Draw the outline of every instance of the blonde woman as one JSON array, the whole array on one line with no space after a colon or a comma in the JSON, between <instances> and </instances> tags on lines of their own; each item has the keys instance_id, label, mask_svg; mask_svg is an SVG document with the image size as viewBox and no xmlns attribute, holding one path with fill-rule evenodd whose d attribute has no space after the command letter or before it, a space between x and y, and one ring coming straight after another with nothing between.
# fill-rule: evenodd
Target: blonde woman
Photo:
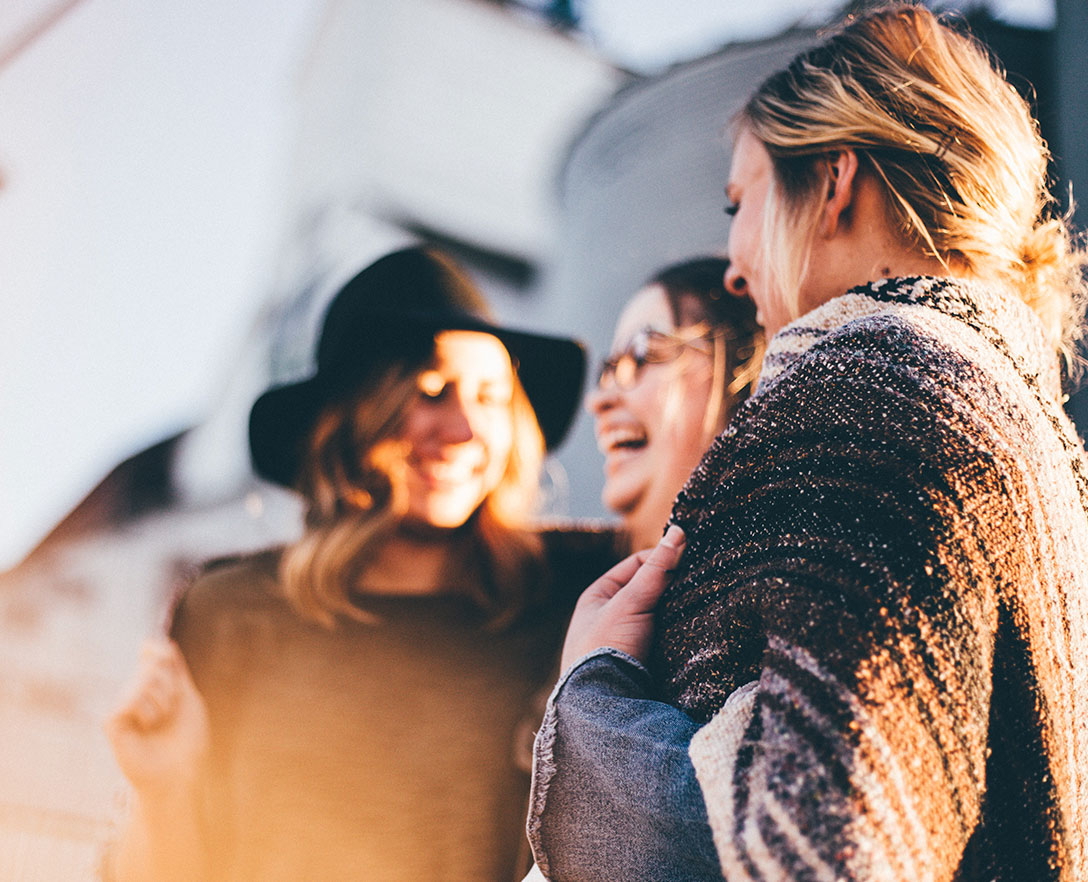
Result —
<instances>
[{"instance_id":1,"label":"blonde woman","mask_svg":"<svg viewBox=\"0 0 1088 882\"><path fill-rule=\"evenodd\" d=\"M450 259L432 248L413 248L389 254L363 270L337 293L326 314L313 377L265 392L251 412L250 441L255 468L263 477L297 489L308 503L305 534L287 548L209 565L180 599L168 642L148 646L135 686L109 724L114 751L134 790L132 819L107 865L118 880L506 880L517 872L528 779L516 762L517 730L530 700L546 680L577 590L611 557L608 535L536 531L530 521L542 456L565 432L578 401L584 368L583 349L573 341L513 331L493 323L478 292Z\"/></svg>"},{"instance_id":2,"label":"blonde woman","mask_svg":"<svg viewBox=\"0 0 1088 882\"><path fill-rule=\"evenodd\" d=\"M678 499L669 531L651 554L630 558L592 586L579 603L564 648L564 672L538 736L530 831L540 874L556 880L853 880L967 882L1088 879L1088 459L1062 407L1061 369L1083 284L1084 253L1072 242L1044 187L1048 155L1027 106L975 42L918 5L897 4L858 17L760 86L741 113L727 192L733 214L727 287L752 297L771 337L757 390L718 438Z\"/></svg>"},{"instance_id":3,"label":"blonde woman","mask_svg":"<svg viewBox=\"0 0 1088 882\"><path fill-rule=\"evenodd\" d=\"M754 387L762 357L763 339L751 300L728 295L723 286L728 260L703 256L669 266L654 275L626 304L616 324L611 353L601 364L596 385L587 398L586 408L593 414L598 447L605 458L602 502L622 519L623 533L634 550L653 546L660 538L676 495L713 440Z\"/></svg>"}]
</instances>

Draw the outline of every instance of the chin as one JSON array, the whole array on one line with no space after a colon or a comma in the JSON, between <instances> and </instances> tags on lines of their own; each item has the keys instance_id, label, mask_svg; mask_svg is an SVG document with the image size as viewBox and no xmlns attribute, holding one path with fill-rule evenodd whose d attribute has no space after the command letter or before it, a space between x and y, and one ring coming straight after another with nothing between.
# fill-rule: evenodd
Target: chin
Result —
<instances>
[{"instance_id":1,"label":"chin","mask_svg":"<svg viewBox=\"0 0 1088 882\"><path fill-rule=\"evenodd\" d=\"M428 505L409 508L406 520L420 528L429 528L435 530L455 530L465 525L482 503L474 495L471 499L459 500L434 501Z\"/></svg>"},{"instance_id":2,"label":"chin","mask_svg":"<svg viewBox=\"0 0 1088 882\"><path fill-rule=\"evenodd\" d=\"M420 523L432 529L446 531L459 529L469 521L473 512L464 513L463 511L453 512L430 513L423 518L415 519Z\"/></svg>"},{"instance_id":3,"label":"chin","mask_svg":"<svg viewBox=\"0 0 1088 882\"><path fill-rule=\"evenodd\" d=\"M640 492L618 488L610 488L606 485L600 497L603 505L614 514L624 519L630 517L637 506L640 496Z\"/></svg>"}]
</instances>

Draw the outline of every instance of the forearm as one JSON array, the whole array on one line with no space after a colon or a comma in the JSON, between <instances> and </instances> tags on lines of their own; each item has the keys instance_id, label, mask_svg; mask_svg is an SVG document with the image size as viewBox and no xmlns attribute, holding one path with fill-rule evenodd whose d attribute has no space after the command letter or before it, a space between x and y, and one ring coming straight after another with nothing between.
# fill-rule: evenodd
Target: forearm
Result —
<instances>
[{"instance_id":1,"label":"forearm","mask_svg":"<svg viewBox=\"0 0 1088 882\"><path fill-rule=\"evenodd\" d=\"M720 871L702 796L687 750L698 727L680 710L648 698L649 675L633 658L605 649L572 667L552 695L536 745L529 833L536 858L548 879L609 880L721 880Z\"/></svg>"}]
</instances>

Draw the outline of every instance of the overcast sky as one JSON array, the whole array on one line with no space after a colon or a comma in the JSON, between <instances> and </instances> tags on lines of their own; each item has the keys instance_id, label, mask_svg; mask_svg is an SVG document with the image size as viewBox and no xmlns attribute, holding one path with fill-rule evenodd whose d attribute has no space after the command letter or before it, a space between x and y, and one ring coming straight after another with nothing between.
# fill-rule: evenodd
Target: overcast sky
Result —
<instances>
[{"instance_id":1,"label":"overcast sky","mask_svg":"<svg viewBox=\"0 0 1088 882\"><path fill-rule=\"evenodd\" d=\"M0 74L0 166L4 179L0 210L0 569L12 564L119 459L195 419L206 409L253 314L276 237L276 194L286 166L291 135L291 88L296 65L310 36L311 0L85 0ZM2 0L10 19L13 0Z\"/></svg>"}]
</instances>

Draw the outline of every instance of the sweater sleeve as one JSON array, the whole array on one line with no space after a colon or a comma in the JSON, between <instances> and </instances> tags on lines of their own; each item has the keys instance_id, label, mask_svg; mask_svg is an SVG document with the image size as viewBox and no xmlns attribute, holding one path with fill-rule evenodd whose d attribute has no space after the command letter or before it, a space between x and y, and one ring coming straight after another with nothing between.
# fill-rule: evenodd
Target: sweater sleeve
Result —
<instances>
[{"instance_id":1,"label":"sweater sleeve","mask_svg":"<svg viewBox=\"0 0 1088 882\"><path fill-rule=\"evenodd\" d=\"M689 536L683 570L664 598L657 651L669 697L705 726L692 740L691 752L726 880L743 880L952 880L980 815L986 772L991 660L998 617L998 587L1017 528L1010 521L1007 485L1015 470L995 456L991 433L970 401L982 381L946 352L927 350L926 341L890 325L874 347L871 333L845 338L814 354L756 399L708 455L679 500L674 516ZM756 682L752 716L741 729L727 705L728 695L748 680Z\"/></svg>"}]
</instances>

